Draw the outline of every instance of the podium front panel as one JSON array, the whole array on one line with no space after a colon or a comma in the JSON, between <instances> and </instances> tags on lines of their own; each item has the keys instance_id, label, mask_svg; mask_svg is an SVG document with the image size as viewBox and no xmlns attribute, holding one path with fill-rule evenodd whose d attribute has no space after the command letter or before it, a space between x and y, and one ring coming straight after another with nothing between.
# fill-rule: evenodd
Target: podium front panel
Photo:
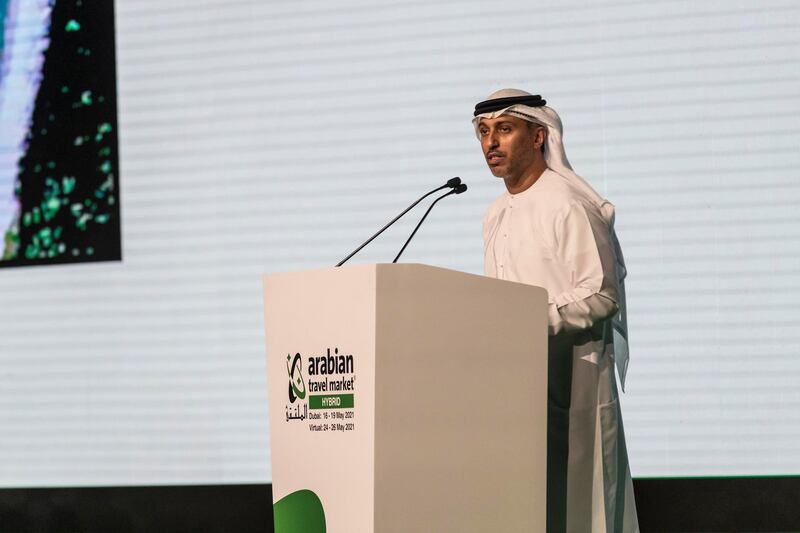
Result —
<instances>
[{"instance_id":1,"label":"podium front panel","mask_svg":"<svg viewBox=\"0 0 800 533\"><path fill-rule=\"evenodd\" d=\"M326 531L356 533L373 531L374 457L375 268L364 266L267 276L264 281L266 337L268 368L270 434L276 525L276 533L281 531L281 520L297 525L306 524L298 530L315 533L319 524L302 522L324 516Z\"/></svg>"}]
</instances>

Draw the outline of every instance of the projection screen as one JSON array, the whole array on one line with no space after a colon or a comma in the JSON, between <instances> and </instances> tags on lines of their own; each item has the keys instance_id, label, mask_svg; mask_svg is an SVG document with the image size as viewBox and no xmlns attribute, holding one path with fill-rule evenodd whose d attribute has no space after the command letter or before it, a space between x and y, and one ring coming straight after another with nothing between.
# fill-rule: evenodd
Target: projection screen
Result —
<instances>
[{"instance_id":1,"label":"projection screen","mask_svg":"<svg viewBox=\"0 0 800 533\"><path fill-rule=\"evenodd\" d=\"M519 87L544 96L563 118L566 149L574 169L617 206L617 230L627 259L631 361L622 406L633 477L726 476L800 474L800 365L794 335L800 322L800 182L797 177L800 160L800 5L792 1L517 1L498 3L408 0L325 2L119 0L115 5L119 213L121 256L101 261L0 267L0 487L267 482L271 481L260 275L331 266L419 195L456 175L469 184L468 192L437 205L402 260L482 273L481 218L504 185L486 170L470 121L473 105L499 87ZM355 263L390 262L422 212L414 212L351 261ZM20 170L4 149L3 185L9 199ZM27 2L0 2L8 14ZM64 30L40 21L45 32Z\"/></svg>"}]
</instances>

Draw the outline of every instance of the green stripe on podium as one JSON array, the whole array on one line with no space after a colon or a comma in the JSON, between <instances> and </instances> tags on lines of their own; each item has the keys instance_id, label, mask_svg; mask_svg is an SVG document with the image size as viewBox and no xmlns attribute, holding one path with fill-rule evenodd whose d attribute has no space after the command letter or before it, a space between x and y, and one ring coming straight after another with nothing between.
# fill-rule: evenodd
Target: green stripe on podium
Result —
<instances>
[{"instance_id":1,"label":"green stripe on podium","mask_svg":"<svg viewBox=\"0 0 800 533\"><path fill-rule=\"evenodd\" d=\"M309 409L339 409L354 408L354 394L341 394L339 395L311 395L309 398Z\"/></svg>"}]
</instances>

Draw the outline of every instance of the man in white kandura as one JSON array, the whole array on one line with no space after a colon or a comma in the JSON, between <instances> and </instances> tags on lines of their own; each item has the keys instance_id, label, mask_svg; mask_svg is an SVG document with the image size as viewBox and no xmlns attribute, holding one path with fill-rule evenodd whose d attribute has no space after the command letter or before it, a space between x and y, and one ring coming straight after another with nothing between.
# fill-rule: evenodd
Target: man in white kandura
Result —
<instances>
[{"instance_id":1,"label":"man in white kandura","mask_svg":"<svg viewBox=\"0 0 800 533\"><path fill-rule=\"evenodd\" d=\"M625 267L614 229L614 207L571 169L562 144L562 125L558 116L540 96L513 89L503 89L476 105L473 122L491 172L504 180L507 191L490 206L484 218L485 275L540 286L549 292L548 482L547 533L627 533L639 531L614 369L615 360L623 387L628 358L624 287Z\"/></svg>"}]
</instances>

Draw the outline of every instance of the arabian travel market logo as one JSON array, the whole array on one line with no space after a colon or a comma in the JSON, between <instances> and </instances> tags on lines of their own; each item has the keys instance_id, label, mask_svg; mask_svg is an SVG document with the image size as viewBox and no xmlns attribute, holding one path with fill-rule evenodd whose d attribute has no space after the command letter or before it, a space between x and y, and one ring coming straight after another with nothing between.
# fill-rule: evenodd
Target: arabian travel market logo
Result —
<instances>
[{"instance_id":1,"label":"arabian travel market logo","mask_svg":"<svg viewBox=\"0 0 800 533\"><path fill-rule=\"evenodd\" d=\"M288 381L286 412L286 421L309 421L308 431L323 432L355 431L355 391L356 385L355 358L352 354L340 353L339 348L326 348L322 354L304 357L301 353L287 353L286 365Z\"/></svg>"},{"instance_id":2,"label":"arabian travel market logo","mask_svg":"<svg viewBox=\"0 0 800 533\"><path fill-rule=\"evenodd\" d=\"M301 409L301 403L297 403L297 400L305 400L306 396L306 388L302 373L302 358L300 353L296 353L293 357L290 353L287 356L287 370L289 379L288 390L289 404L296 404L293 410L288 404L286 407L286 420L303 420L307 418L308 414L308 407L305 401L302 402L302 412Z\"/></svg>"}]
</instances>

